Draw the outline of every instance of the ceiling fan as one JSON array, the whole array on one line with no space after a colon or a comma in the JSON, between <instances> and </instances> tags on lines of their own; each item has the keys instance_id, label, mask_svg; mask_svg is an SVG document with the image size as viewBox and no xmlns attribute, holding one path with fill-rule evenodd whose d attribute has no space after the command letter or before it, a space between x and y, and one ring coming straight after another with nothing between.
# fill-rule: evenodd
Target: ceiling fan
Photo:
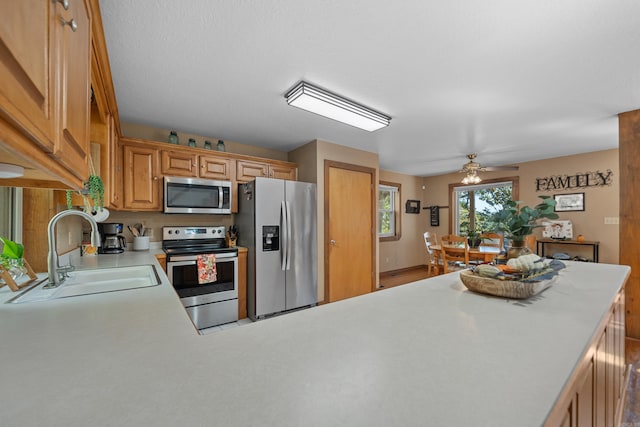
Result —
<instances>
[{"instance_id":1,"label":"ceiling fan","mask_svg":"<svg viewBox=\"0 0 640 427\"><path fill-rule=\"evenodd\" d=\"M505 166L485 167L481 165L475 161L477 154L473 153L466 156L469 160L468 162L464 164L462 168L459 172L467 174L462 181L463 184L478 184L483 180L478 176L478 172L494 171L507 170L518 170L518 166Z\"/></svg>"}]
</instances>

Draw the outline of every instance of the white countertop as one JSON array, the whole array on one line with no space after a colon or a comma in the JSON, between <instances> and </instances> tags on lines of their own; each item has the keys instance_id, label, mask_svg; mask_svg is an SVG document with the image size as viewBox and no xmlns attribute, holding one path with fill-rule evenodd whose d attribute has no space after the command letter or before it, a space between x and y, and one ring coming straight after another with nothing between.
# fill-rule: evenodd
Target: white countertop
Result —
<instances>
[{"instance_id":1,"label":"white countertop","mask_svg":"<svg viewBox=\"0 0 640 427\"><path fill-rule=\"evenodd\" d=\"M150 426L241 426L264 425L291 426L538 426L542 424L587 344L630 271L626 266L570 262L554 285L538 296L524 302L478 295L466 290L454 273L202 336L197 333L165 276L161 286L27 304L0 304L0 424L4 426ZM122 255L105 255L81 260L101 266L156 263L152 253L127 252ZM9 298L11 293L6 287L0 288L0 302Z\"/></svg>"}]
</instances>

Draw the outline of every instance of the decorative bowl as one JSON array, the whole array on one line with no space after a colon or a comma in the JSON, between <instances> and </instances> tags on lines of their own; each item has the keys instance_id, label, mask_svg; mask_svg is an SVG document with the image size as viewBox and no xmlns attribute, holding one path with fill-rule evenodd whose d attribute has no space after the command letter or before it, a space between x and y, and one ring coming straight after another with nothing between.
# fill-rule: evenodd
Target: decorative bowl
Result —
<instances>
[{"instance_id":1,"label":"decorative bowl","mask_svg":"<svg viewBox=\"0 0 640 427\"><path fill-rule=\"evenodd\" d=\"M502 297L517 299L525 299L538 294L550 286L555 280L557 276L550 279L538 281L530 281L526 282L509 280L502 280L484 277L475 274L470 270L465 270L460 272L460 278L463 284L470 290L479 293L492 295Z\"/></svg>"}]
</instances>

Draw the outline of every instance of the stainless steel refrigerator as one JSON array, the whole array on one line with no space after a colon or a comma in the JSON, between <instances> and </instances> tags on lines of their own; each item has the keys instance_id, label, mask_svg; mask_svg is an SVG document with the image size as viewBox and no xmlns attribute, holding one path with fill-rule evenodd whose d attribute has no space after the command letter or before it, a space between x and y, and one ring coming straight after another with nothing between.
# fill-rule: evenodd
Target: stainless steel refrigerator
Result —
<instances>
[{"instance_id":1,"label":"stainless steel refrigerator","mask_svg":"<svg viewBox=\"0 0 640 427\"><path fill-rule=\"evenodd\" d=\"M234 219L239 230L238 245L248 247L247 278L247 307L249 318L255 320L279 313L317 304L317 233L316 184L268 178L256 178L253 182L239 185L238 198L238 213Z\"/></svg>"}]
</instances>

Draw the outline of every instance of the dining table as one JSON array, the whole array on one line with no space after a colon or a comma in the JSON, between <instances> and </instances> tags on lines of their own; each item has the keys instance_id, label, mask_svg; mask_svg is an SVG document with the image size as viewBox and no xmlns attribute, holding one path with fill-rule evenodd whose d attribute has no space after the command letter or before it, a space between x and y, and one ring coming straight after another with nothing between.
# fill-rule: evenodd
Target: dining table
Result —
<instances>
[{"instance_id":1,"label":"dining table","mask_svg":"<svg viewBox=\"0 0 640 427\"><path fill-rule=\"evenodd\" d=\"M500 248L493 246L485 246L481 245L477 247L469 247L469 260L480 260L484 262L491 262L500 254L501 250ZM441 249L441 244L437 244L431 246L435 256L438 258L440 257ZM464 248L462 245L458 246L454 245L447 245L448 248L453 248L453 250L459 250L461 253L464 252Z\"/></svg>"}]
</instances>

